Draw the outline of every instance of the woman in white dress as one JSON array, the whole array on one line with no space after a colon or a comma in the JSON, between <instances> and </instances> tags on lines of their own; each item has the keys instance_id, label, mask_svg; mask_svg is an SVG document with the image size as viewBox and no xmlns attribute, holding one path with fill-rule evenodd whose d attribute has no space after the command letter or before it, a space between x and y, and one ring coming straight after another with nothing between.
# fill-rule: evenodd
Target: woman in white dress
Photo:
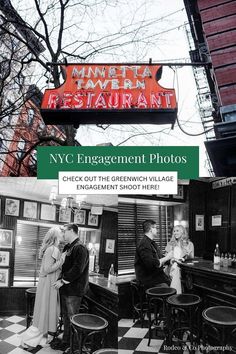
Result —
<instances>
[{"instance_id":1,"label":"woman in white dress","mask_svg":"<svg viewBox=\"0 0 236 354\"><path fill-rule=\"evenodd\" d=\"M173 259L171 260L170 271L171 282L170 286L176 289L178 295L182 293L180 268L177 263L185 260L185 259L194 258L194 247L193 243L189 239L186 230L182 225L178 225L173 228L173 230L171 239L166 247L166 252L173 251Z\"/></svg>"},{"instance_id":2,"label":"woman in white dress","mask_svg":"<svg viewBox=\"0 0 236 354\"><path fill-rule=\"evenodd\" d=\"M38 345L44 346L49 339L48 336L55 333L56 331L60 313L59 294L53 285L60 275L60 270L65 258L65 254L61 254L58 247L60 242L62 239L61 231L57 228L51 228L45 236L39 252L39 258L42 258L41 269L40 267L39 278L36 295L33 316L33 324L21 335L22 341L22 345L26 347L35 347Z\"/></svg>"}]
</instances>

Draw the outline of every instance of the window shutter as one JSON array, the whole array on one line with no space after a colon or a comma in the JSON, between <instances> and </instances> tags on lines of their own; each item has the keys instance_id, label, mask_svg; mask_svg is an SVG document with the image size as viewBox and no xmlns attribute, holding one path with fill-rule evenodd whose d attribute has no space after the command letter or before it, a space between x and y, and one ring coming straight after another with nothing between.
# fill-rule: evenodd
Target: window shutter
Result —
<instances>
[{"instance_id":1,"label":"window shutter","mask_svg":"<svg viewBox=\"0 0 236 354\"><path fill-rule=\"evenodd\" d=\"M17 225L16 243L15 252L14 276L14 281L18 281L20 279L23 281L28 281L36 278L36 259L37 239L38 227L35 225L30 225L22 223L18 220ZM18 242L17 240L22 240Z\"/></svg>"},{"instance_id":2,"label":"window shutter","mask_svg":"<svg viewBox=\"0 0 236 354\"><path fill-rule=\"evenodd\" d=\"M132 270L134 267L134 261L136 245L136 232L135 227L136 229L135 205L127 203L119 203L118 208L118 266L119 274L122 274L122 270Z\"/></svg>"},{"instance_id":3,"label":"window shutter","mask_svg":"<svg viewBox=\"0 0 236 354\"><path fill-rule=\"evenodd\" d=\"M134 270L134 264L136 245L139 243L143 236L142 223L146 220L150 219L156 222L157 228L157 237L154 239L163 254L164 254L166 245L171 236L171 232L173 215L173 207L169 206L164 206L149 204L139 204L119 203L118 206L118 264L119 274L131 272Z\"/></svg>"},{"instance_id":4,"label":"window shutter","mask_svg":"<svg viewBox=\"0 0 236 354\"><path fill-rule=\"evenodd\" d=\"M39 259L39 250L42 244L43 239L50 227L47 227L29 224L19 221L17 223L17 229L16 240L21 240L20 243L16 241L15 257L14 274L14 283L19 282L32 282L36 284L41 264L41 259Z\"/></svg>"}]
</instances>

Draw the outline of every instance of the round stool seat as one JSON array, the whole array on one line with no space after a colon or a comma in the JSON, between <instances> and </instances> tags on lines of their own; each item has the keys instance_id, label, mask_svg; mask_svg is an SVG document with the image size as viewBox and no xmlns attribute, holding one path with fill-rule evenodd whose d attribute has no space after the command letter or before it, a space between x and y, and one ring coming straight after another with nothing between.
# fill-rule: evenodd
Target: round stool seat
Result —
<instances>
[{"instance_id":1,"label":"round stool seat","mask_svg":"<svg viewBox=\"0 0 236 354\"><path fill-rule=\"evenodd\" d=\"M186 306L187 307L196 305L200 303L201 302L201 298L199 296L191 294L176 294L178 295L173 295L168 298L167 301L170 305L172 305L182 307Z\"/></svg>"},{"instance_id":2,"label":"round stool seat","mask_svg":"<svg viewBox=\"0 0 236 354\"><path fill-rule=\"evenodd\" d=\"M118 349L108 348L103 348L105 349L100 349L94 352L93 354L116 354L118 353Z\"/></svg>"},{"instance_id":3,"label":"round stool seat","mask_svg":"<svg viewBox=\"0 0 236 354\"><path fill-rule=\"evenodd\" d=\"M150 296L163 297L172 295L176 293L176 290L174 288L162 287L154 287L146 290L146 294Z\"/></svg>"},{"instance_id":4,"label":"round stool seat","mask_svg":"<svg viewBox=\"0 0 236 354\"><path fill-rule=\"evenodd\" d=\"M105 329L108 325L108 322L103 318L99 316L91 314L76 314L71 317L71 323L76 326L84 330L94 331L99 330Z\"/></svg>"},{"instance_id":5,"label":"round stool seat","mask_svg":"<svg viewBox=\"0 0 236 354\"><path fill-rule=\"evenodd\" d=\"M236 308L227 306L214 306L216 307L211 307L203 311L202 315L204 319L212 323L217 324L224 326L236 326Z\"/></svg>"},{"instance_id":6,"label":"round stool seat","mask_svg":"<svg viewBox=\"0 0 236 354\"><path fill-rule=\"evenodd\" d=\"M37 290L37 288L35 287L27 289L26 288L25 292L30 295L35 295Z\"/></svg>"}]
</instances>

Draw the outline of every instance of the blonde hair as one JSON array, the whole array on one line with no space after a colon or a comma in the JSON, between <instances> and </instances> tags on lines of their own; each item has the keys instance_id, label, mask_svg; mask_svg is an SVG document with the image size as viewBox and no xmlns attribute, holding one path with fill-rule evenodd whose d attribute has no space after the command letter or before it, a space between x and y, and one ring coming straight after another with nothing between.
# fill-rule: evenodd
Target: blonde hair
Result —
<instances>
[{"instance_id":1,"label":"blonde hair","mask_svg":"<svg viewBox=\"0 0 236 354\"><path fill-rule=\"evenodd\" d=\"M49 229L44 238L41 246L39 252L39 258L42 258L44 253L48 247L49 247L56 244L57 241L61 234L61 232L59 228L53 227L54 228Z\"/></svg>"},{"instance_id":2,"label":"blonde hair","mask_svg":"<svg viewBox=\"0 0 236 354\"><path fill-rule=\"evenodd\" d=\"M170 240L168 244L174 246L176 246L178 242L175 237L173 232L175 228L180 228L182 230L182 234L180 238L180 243L182 248L183 246L183 240L189 241L189 237L188 235L185 227L181 225L178 225L174 226L174 227L172 231L172 235Z\"/></svg>"}]
</instances>

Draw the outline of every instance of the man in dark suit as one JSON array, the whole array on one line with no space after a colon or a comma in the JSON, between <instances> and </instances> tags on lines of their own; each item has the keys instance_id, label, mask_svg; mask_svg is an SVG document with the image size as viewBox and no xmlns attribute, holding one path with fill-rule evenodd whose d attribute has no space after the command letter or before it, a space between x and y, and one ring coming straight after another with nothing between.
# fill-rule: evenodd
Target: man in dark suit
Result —
<instances>
[{"instance_id":1,"label":"man in dark suit","mask_svg":"<svg viewBox=\"0 0 236 354\"><path fill-rule=\"evenodd\" d=\"M168 286L170 285L170 280L164 272L163 268L163 264L169 260L173 257L173 252L171 251L164 257L162 257L161 253L154 240L154 237L157 236L157 229L156 222L152 220L147 220L143 222L143 226L144 236L138 245L136 250L135 259L135 267L136 279L142 283L146 289L159 285Z\"/></svg>"},{"instance_id":2,"label":"man in dark suit","mask_svg":"<svg viewBox=\"0 0 236 354\"><path fill-rule=\"evenodd\" d=\"M61 277L54 285L55 289L60 289L62 314L63 318L64 329L62 341L54 341L50 343L52 349L60 349L66 354L70 352L70 317L75 314L78 315L83 295L86 293L88 285L89 261L89 254L87 248L79 241L78 230L78 226L75 224L68 224L64 226L64 239L67 244L63 250L67 252L62 269Z\"/></svg>"}]
</instances>

